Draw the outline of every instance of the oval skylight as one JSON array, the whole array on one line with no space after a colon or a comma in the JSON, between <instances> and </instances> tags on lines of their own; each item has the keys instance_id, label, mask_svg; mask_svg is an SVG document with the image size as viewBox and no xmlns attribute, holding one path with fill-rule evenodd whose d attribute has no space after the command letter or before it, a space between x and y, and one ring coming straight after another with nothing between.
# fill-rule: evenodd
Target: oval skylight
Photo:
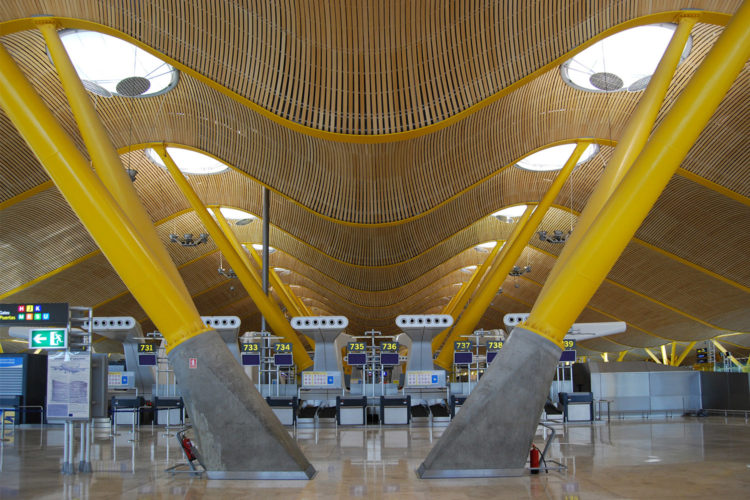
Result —
<instances>
[{"instance_id":1,"label":"oval skylight","mask_svg":"<svg viewBox=\"0 0 750 500\"><path fill-rule=\"evenodd\" d=\"M576 143L570 143L546 148L530 155L517 162L517 166L523 169L533 171L552 171L561 169L565 164L576 147ZM599 149L598 144L590 144L584 151L576 166L588 161L596 155Z\"/></svg>"},{"instance_id":2,"label":"oval skylight","mask_svg":"<svg viewBox=\"0 0 750 500\"><path fill-rule=\"evenodd\" d=\"M476 265L471 265L469 266L468 266L461 268L462 271L467 272L472 272L476 270L478 266Z\"/></svg>"},{"instance_id":3,"label":"oval skylight","mask_svg":"<svg viewBox=\"0 0 750 500\"><path fill-rule=\"evenodd\" d=\"M636 27L620 32L601 40L564 63L561 67L562 78L570 85L578 89L595 92L638 91L645 89L668 45L677 25L666 23ZM689 38L681 57L681 62L689 55L693 39Z\"/></svg>"},{"instance_id":4,"label":"oval skylight","mask_svg":"<svg viewBox=\"0 0 750 500\"><path fill-rule=\"evenodd\" d=\"M513 222L517 218L522 216L525 211L527 207L526 205L517 205L505 208L492 214L492 216L496 217L503 222Z\"/></svg>"},{"instance_id":5,"label":"oval skylight","mask_svg":"<svg viewBox=\"0 0 750 500\"><path fill-rule=\"evenodd\" d=\"M275 267L273 268L277 274L282 276L287 275L288 275L292 272L288 269L279 267Z\"/></svg>"},{"instance_id":6,"label":"oval skylight","mask_svg":"<svg viewBox=\"0 0 750 500\"><path fill-rule=\"evenodd\" d=\"M253 248L257 251L262 252L263 248L263 245L258 243L254 244L252 244ZM271 246L269 246L269 254L275 252L275 248Z\"/></svg>"},{"instance_id":7,"label":"oval skylight","mask_svg":"<svg viewBox=\"0 0 750 500\"><path fill-rule=\"evenodd\" d=\"M236 225L245 225L249 223L256 218L255 216L245 211L228 207L221 207L220 210L221 214L229 221L234 221Z\"/></svg>"},{"instance_id":8,"label":"oval skylight","mask_svg":"<svg viewBox=\"0 0 750 500\"><path fill-rule=\"evenodd\" d=\"M163 93L174 87L178 80L178 72L174 67L130 43L115 37L93 31L71 30L60 31L60 37L78 74L87 90L102 96L147 97Z\"/></svg>"},{"instance_id":9,"label":"oval skylight","mask_svg":"<svg viewBox=\"0 0 750 500\"><path fill-rule=\"evenodd\" d=\"M181 172L185 174L196 175L205 175L221 173L229 168L227 165L207 155L187 149L171 147L166 147L167 151ZM146 156L155 164L166 170L166 166L154 149L149 148L145 150Z\"/></svg>"}]
</instances>

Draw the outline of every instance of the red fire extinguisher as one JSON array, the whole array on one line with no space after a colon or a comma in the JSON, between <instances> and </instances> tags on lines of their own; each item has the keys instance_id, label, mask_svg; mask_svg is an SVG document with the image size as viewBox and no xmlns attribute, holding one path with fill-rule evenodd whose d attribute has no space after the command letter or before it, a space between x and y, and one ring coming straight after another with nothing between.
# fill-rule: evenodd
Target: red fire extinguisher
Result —
<instances>
[{"instance_id":1,"label":"red fire extinguisher","mask_svg":"<svg viewBox=\"0 0 750 500\"><path fill-rule=\"evenodd\" d=\"M532 474L539 474L540 461L541 451L532 443L530 451L530 466Z\"/></svg>"},{"instance_id":2,"label":"red fire extinguisher","mask_svg":"<svg viewBox=\"0 0 750 500\"><path fill-rule=\"evenodd\" d=\"M196 459L194 452L194 448L192 443L190 439L184 436L181 443L187 459L191 462Z\"/></svg>"}]
</instances>

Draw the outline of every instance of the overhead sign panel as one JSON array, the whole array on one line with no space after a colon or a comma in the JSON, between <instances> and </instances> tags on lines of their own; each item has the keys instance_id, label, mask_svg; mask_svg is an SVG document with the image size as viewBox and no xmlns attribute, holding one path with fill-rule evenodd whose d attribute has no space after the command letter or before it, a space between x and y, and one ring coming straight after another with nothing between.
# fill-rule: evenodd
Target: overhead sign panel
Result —
<instances>
[{"instance_id":1,"label":"overhead sign panel","mask_svg":"<svg viewBox=\"0 0 750 500\"><path fill-rule=\"evenodd\" d=\"M63 328L54 329L48 328L42 329L31 329L29 332L29 349L66 349L68 345L68 334L67 329Z\"/></svg>"},{"instance_id":2,"label":"overhead sign panel","mask_svg":"<svg viewBox=\"0 0 750 500\"><path fill-rule=\"evenodd\" d=\"M67 303L24 303L22 304L0 304L0 326L67 326L69 318L69 308Z\"/></svg>"}]
</instances>

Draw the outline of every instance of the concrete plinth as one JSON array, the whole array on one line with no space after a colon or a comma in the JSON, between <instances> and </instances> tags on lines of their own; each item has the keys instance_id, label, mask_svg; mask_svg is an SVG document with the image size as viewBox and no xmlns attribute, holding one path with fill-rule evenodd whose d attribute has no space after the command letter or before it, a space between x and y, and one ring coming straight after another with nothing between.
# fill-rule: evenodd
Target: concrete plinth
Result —
<instances>
[{"instance_id":1,"label":"concrete plinth","mask_svg":"<svg viewBox=\"0 0 750 500\"><path fill-rule=\"evenodd\" d=\"M539 335L517 327L489 367L463 406L461 410L419 468L417 472L420 478L470 477L486 477L516 475L522 474L536 430L560 356L561 348Z\"/></svg>"},{"instance_id":2,"label":"concrete plinth","mask_svg":"<svg viewBox=\"0 0 750 500\"><path fill-rule=\"evenodd\" d=\"M206 332L181 343L171 350L168 356L196 433L196 442L203 463L212 478L310 479L316 472L296 443L289 435L260 394L248 381L243 369L233 358L220 336L215 332Z\"/></svg>"}]
</instances>

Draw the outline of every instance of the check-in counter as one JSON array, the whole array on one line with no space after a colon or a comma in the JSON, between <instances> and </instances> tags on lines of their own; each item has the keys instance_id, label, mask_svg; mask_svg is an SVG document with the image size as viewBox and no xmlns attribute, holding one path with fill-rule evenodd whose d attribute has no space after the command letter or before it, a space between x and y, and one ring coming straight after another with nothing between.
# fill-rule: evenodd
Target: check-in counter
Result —
<instances>
[{"instance_id":1,"label":"check-in counter","mask_svg":"<svg viewBox=\"0 0 750 500\"><path fill-rule=\"evenodd\" d=\"M338 425L365 425L367 420L366 410L367 410L367 397L355 398L343 398L337 395L336 402L336 415Z\"/></svg>"},{"instance_id":2,"label":"check-in counter","mask_svg":"<svg viewBox=\"0 0 750 500\"><path fill-rule=\"evenodd\" d=\"M298 400L296 397L288 398L281 398L267 397L266 400L274 413L283 425L288 426L292 426L296 424L298 405Z\"/></svg>"},{"instance_id":3,"label":"check-in counter","mask_svg":"<svg viewBox=\"0 0 750 500\"><path fill-rule=\"evenodd\" d=\"M411 402L411 396L408 395L400 397L390 397L380 396L380 422L385 425L409 425L411 414L410 410Z\"/></svg>"},{"instance_id":4,"label":"check-in counter","mask_svg":"<svg viewBox=\"0 0 750 500\"><path fill-rule=\"evenodd\" d=\"M592 392L575 392L569 393L563 392L558 395L563 406L563 421L568 422L573 422L594 421L594 401Z\"/></svg>"},{"instance_id":5,"label":"check-in counter","mask_svg":"<svg viewBox=\"0 0 750 500\"><path fill-rule=\"evenodd\" d=\"M451 395L450 400L450 414L452 420L456 415L465 402L468 396L461 396Z\"/></svg>"}]
</instances>

